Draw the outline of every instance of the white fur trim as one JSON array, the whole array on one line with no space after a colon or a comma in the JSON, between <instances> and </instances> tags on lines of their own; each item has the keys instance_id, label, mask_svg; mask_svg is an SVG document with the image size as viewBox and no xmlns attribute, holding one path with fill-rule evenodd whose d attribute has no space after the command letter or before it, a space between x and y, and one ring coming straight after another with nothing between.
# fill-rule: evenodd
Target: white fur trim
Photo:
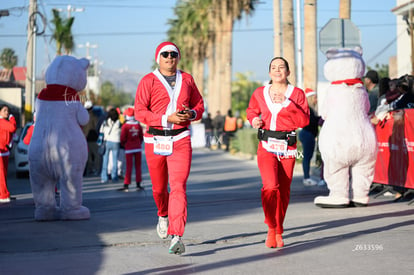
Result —
<instances>
[{"instance_id":1,"label":"white fur trim","mask_svg":"<svg viewBox=\"0 0 414 275\"><path fill-rule=\"evenodd\" d=\"M173 141L177 141L190 135L190 130L187 130L175 136L172 136ZM154 139L153 136L149 137L148 136L144 136L144 142L147 143L154 143Z\"/></svg>"}]
</instances>

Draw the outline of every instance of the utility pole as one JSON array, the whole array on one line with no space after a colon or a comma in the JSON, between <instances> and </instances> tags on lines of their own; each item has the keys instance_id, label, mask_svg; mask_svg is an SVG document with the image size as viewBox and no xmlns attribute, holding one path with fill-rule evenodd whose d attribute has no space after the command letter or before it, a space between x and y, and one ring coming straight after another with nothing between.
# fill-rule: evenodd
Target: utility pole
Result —
<instances>
[{"instance_id":1,"label":"utility pole","mask_svg":"<svg viewBox=\"0 0 414 275\"><path fill-rule=\"evenodd\" d=\"M88 42L86 42L85 45L81 44L78 45L79 48L86 48L86 58L90 60L93 58L90 55L90 48L96 48L99 46L96 44L91 44ZM90 98L90 89L88 83L90 81L87 81L87 85L86 89L87 93L87 97ZM87 76L89 79L89 69L88 72Z\"/></svg>"},{"instance_id":2,"label":"utility pole","mask_svg":"<svg viewBox=\"0 0 414 275\"><path fill-rule=\"evenodd\" d=\"M68 5L66 9L67 13L67 18L70 18L71 16L71 12L82 12L86 9L82 8L76 8L70 5ZM55 9L58 10L60 12L64 11L64 9Z\"/></svg>"},{"instance_id":3,"label":"utility pole","mask_svg":"<svg viewBox=\"0 0 414 275\"><path fill-rule=\"evenodd\" d=\"M408 22L408 27L411 43L411 75L414 75L414 37L413 30L414 32L413 23L413 15L412 8L410 8L409 11L408 15L408 19L407 24Z\"/></svg>"},{"instance_id":4,"label":"utility pole","mask_svg":"<svg viewBox=\"0 0 414 275\"><path fill-rule=\"evenodd\" d=\"M37 0L30 0L29 7L28 25L27 38L27 44L28 42L26 57L26 70L25 93L25 114L31 114L34 110L34 104L36 84L35 73L35 66L36 44L36 35L37 29L36 22L37 4ZM26 116L23 116L25 121Z\"/></svg>"},{"instance_id":5,"label":"utility pole","mask_svg":"<svg viewBox=\"0 0 414 275\"><path fill-rule=\"evenodd\" d=\"M90 60L91 60L92 57L90 55L90 48L96 48L99 46L96 44L91 44L88 42L86 42L85 45L81 44L78 45L79 48L86 48L86 58Z\"/></svg>"},{"instance_id":6,"label":"utility pole","mask_svg":"<svg viewBox=\"0 0 414 275\"><path fill-rule=\"evenodd\" d=\"M281 18L280 4L280 0L273 0L273 10L274 38L273 36L274 44L274 57L281 56L283 56L281 49L282 34L281 31L281 22L280 18Z\"/></svg>"},{"instance_id":7,"label":"utility pole","mask_svg":"<svg viewBox=\"0 0 414 275\"><path fill-rule=\"evenodd\" d=\"M300 88L304 89L303 84L303 75L302 54L302 46L301 25L301 18L300 5L301 1L300 0L296 0L296 12L297 22L296 26L297 44L297 77L296 86Z\"/></svg>"}]
</instances>

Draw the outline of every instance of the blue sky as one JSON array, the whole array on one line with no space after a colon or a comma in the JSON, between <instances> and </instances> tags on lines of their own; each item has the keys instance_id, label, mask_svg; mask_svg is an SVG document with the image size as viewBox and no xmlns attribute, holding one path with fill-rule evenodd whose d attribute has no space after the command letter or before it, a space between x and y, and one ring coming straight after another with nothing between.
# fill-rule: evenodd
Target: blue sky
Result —
<instances>
[{"instance_id":1,"label":"blue sky","mask_svg":"<svg viewBox=\"0 0 414 275\"><path fill-rule=\"evenodd\" d=\"M63 9L62 17L67 15L66 9L69 4L76 8L84 8L84 12L72 12L76 19L73 28L76 45L84 45L88 42L99 47L90 50L90 55L100 61L103 67L111 69L125 69L142 74L151 71L156 46L166 38L166 33L168 29L167 20L173 18L173 10L176 0L156 0L152 1L142 0L38 0L39 11L46 16L48 23L45 31L46 35L51 35L51 9L56 8ZM234 25L233 55L233 74L237 72L245 73L250 71L256 80L262 81L267 80L267 71L269 62L273 56L273 0L261 0L252 16L244 17ZM396 55L396 16L390 11L396 4L396 0L353 0L352 5L351 20L361 31L361 41L367 65L373 67L376 63L387 64L389 57ZM10 16L0 18L0 50L7 47L15 50L19 58L18 66L25 66L26 30L28 18L28 10L23 8L29 6L29 0L0 0L0 9L10 9ZM37 41L37 75L41 75L55 54L55 46L48 36L38 36ZM318 32L330 19L339 17L339 0L317 0L318 4ZM322 70L324 59L323 54L318 50L319 60L319 79L323 80ZM86 56L86 48L77 48L74 54L79 57Z\"/></svg>"}]
</instances>

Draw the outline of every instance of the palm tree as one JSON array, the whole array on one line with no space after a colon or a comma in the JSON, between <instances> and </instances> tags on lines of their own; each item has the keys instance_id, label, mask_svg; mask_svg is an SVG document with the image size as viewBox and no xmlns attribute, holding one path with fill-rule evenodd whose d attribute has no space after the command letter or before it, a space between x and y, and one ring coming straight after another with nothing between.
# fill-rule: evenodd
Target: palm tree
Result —
<instances>
[{"instance_id":1,"label":"palm tree","mask_svg":"<svg viewBox=\"0 0 414 275\"><path fill-rule=\"evenodd\" d=\"M306 0L304 6L304 64L304 88L310 88L316 91L317 87L317 64L317 24L316 20L317 8L317 0Z\"/></svg>"},{"instance_id":2,"label":"palm tree","mask_svg":"<svg viewBox=\"0 0 414 275\"><path fill-rule=\"evenodd\" d=\"M73 50L75 45L71 29L74 21L74 17L70 17L67 19L63 19L61 18L58 10L53 9L53 18L51 22L55 25L55 29L52 35L52 39L56 41L57 55L62 55L62 47L64 50L65 54L70 54Z\"/></svg>"},{"instance_id":3,"label":"palm tree","mask_svg":"<svg viewBox=\"0 0 414 275\"><path fill-rule=\"evenodd\" d=\"M0 60L0 65L4 68L8 70L9 70L16 66L17 64L18 58L16 54L15 56L15 52L13 49L9 48L4 48L1 53Z\"/></svg>"},{"instance_id":4,"label":"palm tree","mask_svg":"<svg viewBox=\"0 0 414 275\"><path fill-rule=\"evenodd\" d=\"M241 19L243 13L250 15L254 10L254 5L259 1L255 0L212 0L212 13L210 17L214 33L213 53L215 71L213 71L214 75L213 83L209 83L209 97L211 89L217 94L213 96L213 100L210 100L210 111L214 112L218 110L225 114L231 107L231 93L232 71L232 42L234 21Z\"/></svg>"},{"instance_id":5,"label":"palm tree","mask_svg":"<svg viewBox=\"0 0 414 275\"><path fill-rule=\"evenodd\" d=\"M339 14L339 18L346 19L350 19L351 11L351 0L340 0Z\"/></svg>"},{"instance_id":6,"label":"palm tree","mask_svg":"<svg viewBox=\"0 0 414 275\"><path fill-rule=\"evenodd\" d=\"M204 92L204 62L206 54L206 50L208 41L208 22L206 19L206 15L208 11L209 0L195 0L190 2L182 2L178 4L174 10L177 18L168 21L171 27L167 34L169 40L177 43L180 48L182 56L182 60L180 64L181 69L191 72L200 91Z\"/></svg>"},{"instance_id":7,"label":"palm tree","mask_svg":"<svg viewBox=\"0 0 414 275\"><path fill-rule=\"evenodd\" d=\"M207 102L210 107L209 111L212 112L219 110L224 114L231 108L232 46L232 33L234 20L240 19L243 13L250 14L253 10L253 6L259 0L228 0L224 1L214 0L188 0L179 2L175 11L178 19L170 20L171 28L168 34L170 39L177 42L181 46L183 57L187 57L190 61L184 61L180 66L190 66L193 74L199 75L200 80L204 74L204 62L207 58L208 72L208 98Z\"/></svg>"}]
</instances>

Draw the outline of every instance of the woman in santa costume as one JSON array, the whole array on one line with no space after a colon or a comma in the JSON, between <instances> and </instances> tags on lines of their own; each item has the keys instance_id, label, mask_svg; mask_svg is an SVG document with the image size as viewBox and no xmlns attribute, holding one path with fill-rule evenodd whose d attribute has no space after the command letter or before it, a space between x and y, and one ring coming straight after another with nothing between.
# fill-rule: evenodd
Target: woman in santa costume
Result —
<instances>
[{"instance_id":1,"label":"woman in santa costume","mask_svg":"<svg viewBox=\"0 0 414 275\"><path fill-rule=\"evenodd\" d=\"M128 192L131 181L131 177L132 173L133 163L135 163L135 178L137 191L144 189L141 185L142 178L141 173L141 155L142 150L141 146L143 139L143 131L141 126L138 121L135 120L134 115L134 108L127 108L124 112L126 122L122 125L121 132L120 140L121 144L125 149L126 169L123 188L117 190L121 191Z\"/></svg>"},{"instance_id":2,"label":"woman in santa costume","mask_svg":"<svg viewBox=\"0 0 414 275\"><path fill-rule=\"evenodd\" d=\"M184 252L185 248L181 238L183 234L187 218L187 208L186 185L190 170L192 155L192 150L189 126L192 121L201 119L204 110L203 99L191 75L177 69L177 65L181 56L178 47L170 42L163 42L156 48L155 59L159 67L143 77L138 86L135 101L135 118L147 125L147 131L144 136L146 158L152 183L153 196L158 209L159 220L157 227L157 232L160 238L165 239L169 235L173 236L169 249L169 253L180 254ZM170 194L168 190L168 180L170 187Z\"/></svg>"},{"instance_id":3,"label":"woman in santa costume","mask_svg":"<svg viewBox=\"0 0 414 275\"><path fill-rule=\"evenodd\" d=\"M288 62L283 57L274 57L270 63L269 68L269 74L271 81L266 85L255 90L250 100L247 110L247 117L252 126L258 130L258 137L260 141L258 146L257 155L258 166L261 174L263 186L261 192L262 202L265 218L265 222L268 226L268 232L266 242L266 246L271 248L284 246L282 235L283 231L283 223L287 209L290 197L290 187L293 175L293 170L297 153L296 148L296 129L304 127L309 124L309 109L304 92L300 89L289 84L287 78L290 74Z\"/></svg>"},{"instance_id":4,"label":"woman in santa costume","mask_svg":"<svg viewBox=\"0 0 414 275\"><path fill-rule=\"evenodd\" d=\"M10 147L12 140L13 133L16 131L16 121L13 115L11 114L8 106L3 103L0 107L0 203L7 203L11 200L9 192L7 186L7 181L8 161L10 153Z\"/></svg>"}]
</instances>

